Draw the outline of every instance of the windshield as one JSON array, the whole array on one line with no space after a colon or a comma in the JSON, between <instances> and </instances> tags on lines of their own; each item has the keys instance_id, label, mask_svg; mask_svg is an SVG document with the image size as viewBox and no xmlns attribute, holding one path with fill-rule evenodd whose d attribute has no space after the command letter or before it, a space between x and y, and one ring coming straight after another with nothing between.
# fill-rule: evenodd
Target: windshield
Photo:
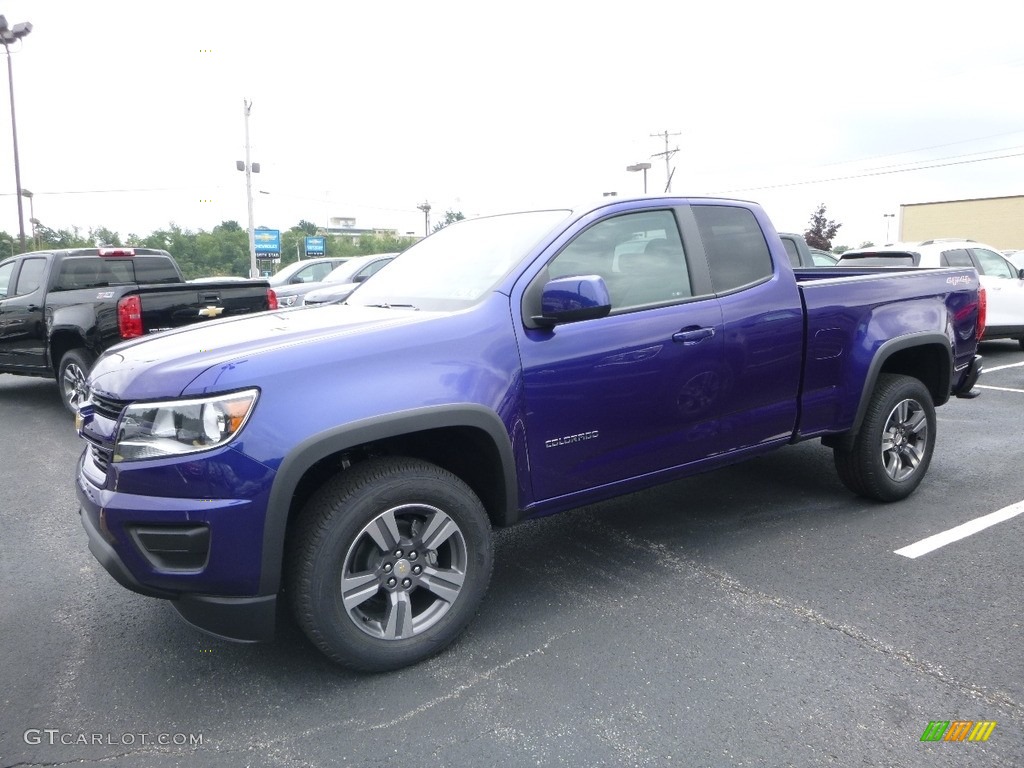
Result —
<instances>
[{"instance_id":1,"label":"windshield","mask_svg":"<svg viewBox=\"0 0 1024 768\"><path fill-rule=\"evenodd\" d=\"M426 310L448 310L465 308L478 301L500 281L552 227L568 215L567 210L549 210L463 220L440 230L412 246L353 294L348 303L361 305L408 306Z\"/></svg>"}]
</instances>

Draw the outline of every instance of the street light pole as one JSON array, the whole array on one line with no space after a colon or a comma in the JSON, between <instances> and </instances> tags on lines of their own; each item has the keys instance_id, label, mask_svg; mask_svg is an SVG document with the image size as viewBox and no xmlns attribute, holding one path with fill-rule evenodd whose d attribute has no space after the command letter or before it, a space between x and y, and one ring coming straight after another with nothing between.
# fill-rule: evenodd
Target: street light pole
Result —
<instances>
[{"instance_id":1,"label":"street light pole","mask_svg":"<svg viewBox=\"0 0 1024 768\"><path fill-rule=\"evenodd\" d=\"M646 195L648 191L647 184L647 172L651 167L651 163L647 162L643 162L627 166L626 169L629 172L643 171L644 189L644 194Z\"/></svg>"},{"instance_id":2,"label":"street light pole","mask_svg":"<svg viewBox=\"0 0 1024 768\"><path fill-rule=\"evenodd\" d=\"M4 46L7 59L9 83L14 159L21 250L25 251L25 238L19 156L16 127L15 110L15 103L13 87L13 73L10 44L27 36L32 31L32 24L28 22L16 23L13 28L9 28L5 17L0 14L0 42Z\"/></svg>"},{"instance_id":3,"label":"street light pole","mask_svg":"<svg viewBox=\"0 0 1024 768\"><path fill-rule=\"evenodd\" d=\"M259 277L259 271L256 254L255 244L253 203L251 173L260 173L259 163L253 164L250 158L249 125L249 116L253 102L243 99L245 123L245 161L236 161L237 170L246 172L246 184L248 215L248 228L250 259L250 277Z\"/></svg>"},{"instance_id":4,"label":"street light pole","mask_svg":"<svg viewBox=\"0 0 1024 768\"><path fill-rule=\"evenodd\" d=\"M891 221L896 215L892 213L887 214L883 214L883 217L886 221L886 243L888 244L889 240L890 230L890 225Z\"/></svg>"},{"instance_id":5,"label":"street light pole","mask_svg":"<svg viewBox=\"0 0 1024 768\"><path fill-rule=\"evenodd\" d=\"M29 190L25 189L21 189L21 196L29 199L30 205L30 224L32 224L32 230L33 244L34 248L38 250L38 242L36 225L38 224L38 220L35 218L34 211L34 194Z\"/></svg>"}]
</instances>

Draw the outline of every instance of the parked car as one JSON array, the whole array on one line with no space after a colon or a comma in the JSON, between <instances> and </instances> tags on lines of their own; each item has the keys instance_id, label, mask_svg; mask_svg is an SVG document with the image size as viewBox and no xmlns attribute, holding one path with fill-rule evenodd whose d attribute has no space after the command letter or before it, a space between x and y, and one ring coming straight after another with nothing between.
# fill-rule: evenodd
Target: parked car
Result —
<instances>
[{"instance_id":1,"label":"parked car","mask_svg":"<svg viewBox=\"0 0 1024 768\"><path fill-rule=\"evenodd\" d=\"M1024 348L1024 267L1015 264L994 247L966 239L935 239L917 243L899 243L846 251L839 260L837 267L975 267L987 296L987 317L983 340L1013 338Z\"/></svg>"},{"instance_id":2,"label":"parked car","mask_svg":"<svg viewBox=\"0 0 1024 768\"><path fill-rule=\"evenodd\" d=\"M792 233L778 233L784 246L791 265L795 268L802 267L810 267L833 266L837 262L837 257L825 251L809 247L803 235Z\"/></svg>"},{"instance_id":3,"label":"parked car","mask_svg":"<svg viewBox=\"0 0 1024 768\"><path fill-rule=\"evenodd\" d=\"M795 274L764 210L754 203L719 198L612 198L575 210L546 210L460 220L417 242L342 303L311 310L270 313L122 345L96 363L78 429L86 444L77 469L77 495L91 551L117 581L143 594L168 599L189 622L221 637L253 641L272 637L279 607L288 604L313 643L332 660L362 670L390 670L424 659L450 644L470 622L484 597L494 562L493 529L591 504L813 439L832 449L840 480L859 496L890 502L908 497L925 476L936 445L955 463L958 449L951 440L936 444L936 410L954 396L970 397L981 368L976 345L984 323L977 273L973 267L860 276L832 268Z\"/></svg>"},{"instance_id":4,"label":"parked car","mask_svg":"<svg viewBox=\"0 0 1024 768\"><path fill-rule=\"evenodd\" d=\"M273 275L266 279L275 290L287 286L322 281L332 270L346 261L345 257L324 257L297 261L287 265Z\"/></svg>"},{"instance_id":5,"label":"parked car","mask_svg":"<svg viewBox=\"0 0 1024 768\"><path fill-rule=\"evenodd\" d=\"M310 306L344 301L361 284L394 259L398 253L387 253L352 258L331 272L319 286L305 294L303 303Z\"/></svg>"},{"instance_id":6,"label":"parked car","mask_svg":"<svg viewBox=\"0 0 1024 768\"><path fill-rule=\"evenodd\" d=\"M171 254L164 250L126 247L102 247L29 252L0 261L0 373L55 378L67 410L76 411L86 379L95 358L117 342L173 328L277 308L276 299L266 281L219 280L197 284L187 283Z\"/></svg>"}]
</instances>

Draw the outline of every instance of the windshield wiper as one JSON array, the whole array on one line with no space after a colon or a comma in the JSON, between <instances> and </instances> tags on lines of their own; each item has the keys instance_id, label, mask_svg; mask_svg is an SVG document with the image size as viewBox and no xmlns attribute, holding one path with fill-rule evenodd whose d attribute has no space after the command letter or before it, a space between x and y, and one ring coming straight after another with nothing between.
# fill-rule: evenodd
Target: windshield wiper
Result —
<instances>
[{"instance_id":1,"label":"windshield wiper","mask_svg":"<svg viewBox=\"0 0 1024 768\"><path fill-rule=\"evenodd\" d=\"M370 304L362 305L365 306L388 309L395 308L408 308L416 310L418 308L411 304L404 304L383 302L385 303Z\"/></svg>"}]
</instances>

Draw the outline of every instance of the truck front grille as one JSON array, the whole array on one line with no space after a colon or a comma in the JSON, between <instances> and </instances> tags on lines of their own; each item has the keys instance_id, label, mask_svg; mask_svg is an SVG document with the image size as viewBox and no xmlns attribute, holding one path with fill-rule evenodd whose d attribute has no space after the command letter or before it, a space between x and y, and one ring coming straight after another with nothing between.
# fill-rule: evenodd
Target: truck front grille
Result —
<instances>
[{"instance_id":1,"label":"truck front grille","mask_svg":"<svg viewBox=\"0 0 1024 768\"><path fill-rule=\"evenodd\" d=\"M128 402L105 397L96 393L92 393L90 398L96 412L113 421L117 421L125 407L129 404Z\"/></svg>"},{"instance_id":2,"label":"truck front grille","mask_svg":"<svg viewBox=\"0 0 1024 768\"><path fill-rule=\"evenodd\" d=\"M104 473L106 473L108 467L112 456L110 452L95 445L90 445L90 452L94 465Z\"/></svg>"}]
</instances>

